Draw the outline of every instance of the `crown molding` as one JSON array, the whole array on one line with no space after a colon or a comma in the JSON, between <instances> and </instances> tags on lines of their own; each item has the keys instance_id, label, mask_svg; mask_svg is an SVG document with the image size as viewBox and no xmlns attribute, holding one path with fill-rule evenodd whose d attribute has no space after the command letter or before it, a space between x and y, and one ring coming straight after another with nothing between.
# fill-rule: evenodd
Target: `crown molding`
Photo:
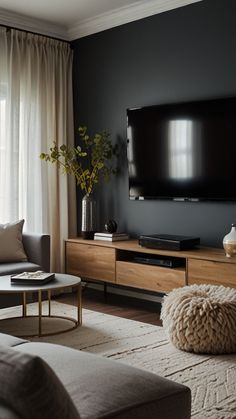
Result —
<instances>
[{"instance_id":1,"label":"crown molding","mask_svg":"<svg viewBox=\"0 0 236 419\"><path fill-rule=\"evenodd\" d=\"M96 16L92 18L80 21L68 27L60 25L8 11L4 9L0 8L0 24L7 26L45 35L67 41L71 41L80 38L109 29L147 17L180 7L186 6L204 0L140 0L128 6L125 6Z\"/></svg>"},{"instance_id":2,"label":"crown molding","mask_svg":"<svg viewBox=\"0 0 236 419\"><path fill-rule=\"evenodd\" d=\"M32 18L16 13L10 12L4 9L0 8L0 25L3 25L32 32L41 34L60 39L69 41L68 32L66 26L57 25L50 22L46 22L38 19Z\"/></svg>"},{"instance_id":3,"label":"crown molding","mask_svg":"<svg viewBox=\"0 0 236 419\"><path fill-rule=\"evenodd\" d=\"M70 41L80 38L96 33L118 26L147 17L180 7L186 6L203 0L143 0L130 5L119 8L83 21L79 21L70 27L67 32Z\"/></svg>"}]
</instances>

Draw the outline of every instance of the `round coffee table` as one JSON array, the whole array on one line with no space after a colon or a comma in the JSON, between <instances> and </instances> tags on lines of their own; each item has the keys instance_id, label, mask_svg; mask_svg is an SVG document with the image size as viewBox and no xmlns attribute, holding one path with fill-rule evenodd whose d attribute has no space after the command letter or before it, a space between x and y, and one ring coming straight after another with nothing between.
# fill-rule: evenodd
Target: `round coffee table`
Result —
<instances>
[{"instance_id":1,"label":"round coffee table","mask_svg":"<svg viewBox=\"0 0 236 419\"><path fill-rule=\"evenodd\" d=\"M82 310L81 287L81 278L71 275L55 273L55 279L43 285L27 285L11 284L11 279L10 275L0 277L0 294L9 294L13 293L18 294L22 294L22 316L0 319L0 322L20 318L27 318L34 317L38 318L38 333L29 335L20 335L20 337L29 337L54 335L72 330L82 324ZM76 287L78 295L77 302L77 318L54 315L51 314L51 292L60 289L69 288L71 287ZM54 318L66 320L73 323L73 326L65 329L50 333L43 333L42 328L42 317L50 318ZM37 293L38 299L38 315L27 315L27 294L32 293ZM48 308L48 314L42 314L42 293L46 291L47 292Z\"/></svg>"}]
</instances>

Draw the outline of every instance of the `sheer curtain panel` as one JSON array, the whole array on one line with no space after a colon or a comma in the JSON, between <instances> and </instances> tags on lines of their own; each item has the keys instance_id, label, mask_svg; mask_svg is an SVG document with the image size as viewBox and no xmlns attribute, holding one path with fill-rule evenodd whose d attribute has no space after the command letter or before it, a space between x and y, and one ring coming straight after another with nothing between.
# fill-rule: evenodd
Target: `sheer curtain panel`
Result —
<instances>
[{"instance_id":1,"label":"sheer curtain panel","mask_svg":"<svg viewBox=\"0 0 236 419\"><path fill-rule=\"evenodd\" d=\"M56 166L47 164L39 159L40 152L47 152L53 141L60 145L73 143L72 72L72 50L66 42L59 41L45 37L15 30L8 30L0 27L0 223L10 222L21 218L25 218L25 231L47 233L51 234L52 250L52 271L64 271L64 240L71 234L75 234L75 186L72 179L68 184L68 178L60 174Z\"/></svg>"}]
</instances>

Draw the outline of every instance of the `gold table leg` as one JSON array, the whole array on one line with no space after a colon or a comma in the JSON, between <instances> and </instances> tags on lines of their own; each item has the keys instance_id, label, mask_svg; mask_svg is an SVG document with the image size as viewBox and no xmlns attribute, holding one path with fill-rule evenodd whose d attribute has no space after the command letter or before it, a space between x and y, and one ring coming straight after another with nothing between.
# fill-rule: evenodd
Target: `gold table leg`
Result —
<instances>
[{"instance_id":1,"label":"gold table leg","mask_svg":"<svg viewBox=\"0 0 236 419\"><path fill-rule=\"evenodd\" d=\"M42 330L42 292L40 289L38 292L38 318L39 316L38 321L39 321L38 325L38 328L39 336L41 336Z\"/></svg>"},{"instance_id":2,"label":"gold table leg","mask_svg":"<svg viewBox=\"0 0 236 419\"><path fill-rule=\"evenodd\" d=\"M23 292L23 297L22 312L22 316L25 317L27 316L27 305L26 292Z\"/></svg>"},{"instance_id":3,"label":"gold table leg","mask_svg":"<svg viewBox=\"0 0 236 419\"><path fill-rule=\"evenodd\" d=\"M48 290L48 315L50 318L51 314L51 290Z\"/></svg>"},{"instance_id":4,"label":"gold table leg","mask_svg":"<svg viewBox=\"0 0 236 419\"><path fill-rule=\"evenodd\" d=\"M77 314L78 324L81 325L82 323L82 306L81 289L81 283L79 283L78 286L78 293L77 310L78 310Z\"/></svg>"}]
</instances>

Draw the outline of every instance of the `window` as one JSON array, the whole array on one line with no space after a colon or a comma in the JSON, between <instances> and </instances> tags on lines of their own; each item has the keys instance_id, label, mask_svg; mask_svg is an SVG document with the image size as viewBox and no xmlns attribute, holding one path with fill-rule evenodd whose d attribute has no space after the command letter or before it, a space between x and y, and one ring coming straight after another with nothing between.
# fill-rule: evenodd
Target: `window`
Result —
<instances>
[{"instance_id":1,"label":"window","mask_svg":"<svg viewBox=\"0 0 236 419\"><path fill-rule=\"evenodd\" d=\"M2 223L6 222L5 205L4 207L3 203L6 199L6 186L5 188L6 180L6 96L4 90L4 86L1 86L0 89L0 222Z\"/></svg>"}]
</instances>

